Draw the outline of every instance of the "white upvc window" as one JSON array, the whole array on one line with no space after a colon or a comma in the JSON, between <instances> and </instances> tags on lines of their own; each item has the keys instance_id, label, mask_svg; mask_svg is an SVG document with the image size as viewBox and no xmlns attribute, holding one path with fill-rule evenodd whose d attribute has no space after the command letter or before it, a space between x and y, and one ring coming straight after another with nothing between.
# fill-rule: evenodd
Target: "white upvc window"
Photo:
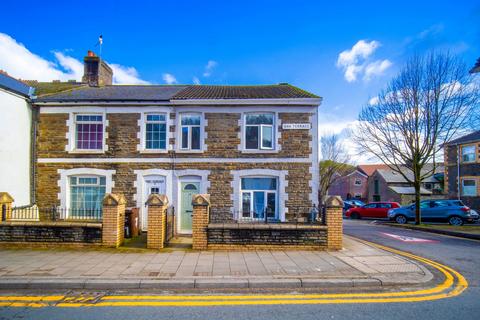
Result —
<instances>
[{"instance_id":1,"label":"white upvc window","mask_svg":"<svg viewBox=\"0 0 480 320\"><path fill-rule=\"evenodd\" d=\"M150 114L145 114L145 129L144 146L145 150L166 150L167 148L168 137L167 132L168 132L167 123L167 115L163 113L154 113Z\"/></svg>"},{"instance_id":2,"label":"white upvc window","mask_svg":"<svg viewBox=\"0 0 480 320\"><path fill-rule=\"evenodd\" d=\"M182 113L180 116L180 150L187 150L198 151L202 149L202 115L198 113Z\"/></svg>"},{"instance_id":3,"label":"white upvc window","mask_svg":"<svg viewBox=\"0 0 480 320\"><path fill-rule=\"evenodd\" d=\"M354 184L354 185L359 186L363 185L362 184L362 180L358 178L356 178Z\"/></svg>"},{"instance_id":4,"label":"white upvc window","mask_svg":"<svg viewBox=\"0 0 480 320\"><path fill-rule=\"evenodd\" d=\"M477 196L477 181L474 179L462 179L462 196Z\"/></svg>"},{"instance_id":5,"label":"white upvc window","mask_svg":"<svg viewBox=\"0 0 480 320\"><path fill-rule=\"evenodd\" d=\"M106 192L106 177L102 176L88 175L81 175L79 176L70 176L69 179L70 194L69 211L67 217L73 218L96 219L100 219L102 215L102 202Z\"/></svg>"},{"instance_id":6,"label":"white upvc window","mask_svg":"<svg viewBox=\"0 0 480 320\"><path fill-rule=\"evenodd\" d=\"M101 114L74 114L75 130L75 150L84 151L99 151L103 150L104 146L104 116Z\"/></svg>"},{"instance_id":7,"label":"white upvc window","mask_svg":"<svg viewBox=\"0 0 480 320\"><path fill-rule=\"evenodd\" d=\"M278 182L276 177L243 177L241 180L241 214L239 215L240 219L253 220L278 219Z\"/></svg>"},{"instance_id":8,"label":"white upvc window","mask_svg":"<svg viewBox=\"0 0 480 320\"><path fill-rule=\"evenodd\" d=\"M462 162L475 162L476 158L476 149L474 145L470 145L468 146L462 146L461 148L462 158Z\"/></svg>"},{"instance_id":9,"label":"white upvc window","mask_svg":"<svg viewBox=\"0 0 480 320\"><path fill-rule=\"evenodd\" d=\"M244 141L244 145L246 150L275 150L275 113L246 113L245 116Z\"/></svg>"}]
</instances>

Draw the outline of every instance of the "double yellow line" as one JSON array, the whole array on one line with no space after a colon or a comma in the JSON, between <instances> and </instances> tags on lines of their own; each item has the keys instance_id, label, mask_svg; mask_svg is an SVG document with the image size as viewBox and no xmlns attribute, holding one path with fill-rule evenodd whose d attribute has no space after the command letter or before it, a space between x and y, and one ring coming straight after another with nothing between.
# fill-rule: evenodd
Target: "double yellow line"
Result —
<instances>
[{"instance_id":1,"label":"double yellow line","mask_svg":"<svg viewBox=\"0 0 480 320\"><path fill-rule=\"evenodd\" d=\"M43 307L47 306L68 307L136 307L140 306L151 307L189 307L212 306L266 305L287 304L291 305L304 304L345 304L368 303L397 303L429 301L459 296L468 286L468 282L461 274L449 267L428 259L398 250L362 240L357 240L372 246L421 262L434 268L441 272L446 277L442 283L432 288L412 291L359 293L319 294L278 294L262 295L258 294L244 295L124 295L120 296L112 295L105 296L94 302L93 297L39 296L18 296L0 297L0 306L17 307Z\"/></svg>"}]
</instances>

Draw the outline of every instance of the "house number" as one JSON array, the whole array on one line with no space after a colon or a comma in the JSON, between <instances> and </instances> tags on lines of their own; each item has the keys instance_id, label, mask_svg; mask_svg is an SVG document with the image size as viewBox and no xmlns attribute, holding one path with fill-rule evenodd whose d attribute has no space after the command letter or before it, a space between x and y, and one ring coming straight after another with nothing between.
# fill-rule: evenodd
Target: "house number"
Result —
<instances>
[{"instance_id":1,"label":"house number","mask_svg":"<svg viewBox=\"0 0 480 320\"><path fill-rule=\"evenodd\" d=\"M307 130L311 129L311 124L309 123L285 123L283 124L282 125L282 129L287 130L293 130L291 129L300 130Z\"/></svg>"}]
</instances>

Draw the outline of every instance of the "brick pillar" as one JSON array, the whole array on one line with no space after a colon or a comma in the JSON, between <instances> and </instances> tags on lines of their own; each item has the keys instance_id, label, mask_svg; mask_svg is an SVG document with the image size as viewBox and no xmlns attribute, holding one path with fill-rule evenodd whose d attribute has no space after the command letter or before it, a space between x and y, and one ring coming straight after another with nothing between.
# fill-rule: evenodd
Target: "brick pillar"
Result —
<instances>
[{"instance_id":1,"label":"brick pillar","mask_svg":"<svg viewBox=\"0 0 480 320\"><path fill-rule=\"evenodd\" d=\"M343 214L343 202L340 196L329 196L326 201L326 224L328 229L327 232L327 249L332 250L338 250L342 249L343 245L343 222L342 218Z\"/></svg>"},{"instance_id":2,"label":"brick pillar","mask_svg":"<svg viewBox=\"0 0 480 320\"><path fill-rule=\"evenodd\" d=\"M103 219L102 242L103 246L116 248L123 244L124 238L125 210L126 201L125 197L121 194L106 194L103 200Z\"/></svg>"},{"instance_id":3,"label":"brick pillar","mask_svg":"<svg viewBox=\"0 0 480 320\"><path fill-rule=\"evenodd\" d=\"M192 248L195 250L206 250L208 247L207 229L209 221L210 195L208 194L197 194L192 197L193 212L192 227L192 237L193 243Z\"/></svg>"},{"instance_id":4,"label":"brick pillar","mask_svg":"<svg viewBox=\"0 0 480 320\"><path fill-rule=\"evenodd\" d=\"M148 210L148 221L147 244L147 248L154 249L160 249L164 248L166 227L166 212L168 204L168 200L167 195L151 194L147 200Z\"/></svg>"},{"instance_id":5,"label":"brick pillar","mask_svg":"<svg viewBox=\"0 0 480 320\"><path fill-rule=\"evenodd\" d=\"M9 193L5 192L0 192L0 221L8 221L11 219L12 209L12 204L14 200L10 195Z\"/></svg>"}]
</instances>

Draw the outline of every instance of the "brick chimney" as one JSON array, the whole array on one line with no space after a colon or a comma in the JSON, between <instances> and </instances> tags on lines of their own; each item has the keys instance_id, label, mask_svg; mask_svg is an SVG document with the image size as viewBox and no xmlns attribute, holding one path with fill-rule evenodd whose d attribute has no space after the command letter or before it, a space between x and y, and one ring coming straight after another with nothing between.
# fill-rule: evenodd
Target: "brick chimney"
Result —
<instances>
[{"instance_id":1,"label":"brick chimney","mask_svg":"<svg viewBox=\"0 0 480 320\"><path fill-rule=\"evenodd\" d=\"M89 50L87 54L84 58L84 74L82 78L82 82L86 83L90 86L98 87L99 86L112 85L113 72L111 68L99 57L95 55L95 53Z\"/></svg>"}]
</instances>

